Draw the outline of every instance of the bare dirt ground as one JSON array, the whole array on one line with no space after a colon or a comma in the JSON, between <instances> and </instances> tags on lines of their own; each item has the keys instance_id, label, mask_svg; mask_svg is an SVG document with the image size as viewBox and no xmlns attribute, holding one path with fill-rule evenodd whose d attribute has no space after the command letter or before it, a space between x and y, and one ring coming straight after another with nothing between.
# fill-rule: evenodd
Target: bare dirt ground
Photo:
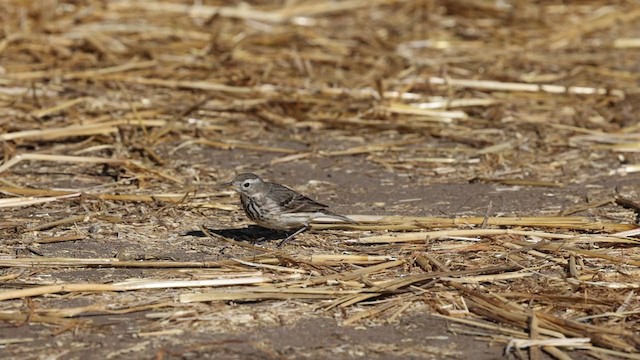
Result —
<instances>
[{"instance_id":1,"label":"bare dirt ground","mask_svg":"<svg viewBox=\"0 0 640 360\"><path fill-rule=\"evenodd\" d=\"M640 358L640 253L636 230L640 199L638 97L638 42L640 9L635 2L557 2L367 1L205 2L201 4L147 1L79 2L11 0L0 17L0 139L3 158L0 169L0 356L9 359L182 359L353 359ZM235 194L218 186L240 172L254 172L271 181L283 183L361 221L358 225L318 224L280 249L275 246L287 234L259 228L248 221Z\"/></svg>"}]
</instances>

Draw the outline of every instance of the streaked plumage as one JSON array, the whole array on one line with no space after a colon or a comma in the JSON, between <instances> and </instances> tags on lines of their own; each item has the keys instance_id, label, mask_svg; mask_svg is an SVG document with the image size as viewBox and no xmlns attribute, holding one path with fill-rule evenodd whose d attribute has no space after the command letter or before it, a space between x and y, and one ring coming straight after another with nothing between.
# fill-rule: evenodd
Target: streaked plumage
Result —
<instances>
[{"instance_id":1,"label":"streaked plumage","mask_svg":"<svg viewBox=\"0 0 640 360\"><path fill-rule=\"evenodd\" d=\"M322 204L283 185L264 181L255 174L245 173L237 175L231 182L225 184L233 187L240 195L243 209L249 218L262 227L279 230L289 230L296 229L297 231L282 241L280 245L296 235L308 229L310 221L320 218L326 218L346 222L353 223L356 222L344 216L336 214L329 210L327 205Z\"/></svg>"}]
</instances>

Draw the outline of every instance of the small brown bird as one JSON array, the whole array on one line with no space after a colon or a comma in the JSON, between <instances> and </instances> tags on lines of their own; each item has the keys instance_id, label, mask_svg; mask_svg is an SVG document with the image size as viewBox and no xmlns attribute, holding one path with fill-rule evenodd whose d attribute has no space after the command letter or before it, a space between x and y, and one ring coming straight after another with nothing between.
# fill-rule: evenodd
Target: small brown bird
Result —
<instances>
[{"instance_id":1,"label":"small brown bird","mask_svg":"<svg viewBox=\"0 0 640 360\"><path fill-rule=\"evenodd\" d=\"M253 221L262 227L279 230L289 230L298 229L293 233L282 240L277 246L281 246L289 240L310 228L309 224L313 219L324 218L338 220L342 222L356 223L353 219L329 211L327 205L322 204L283 185L264 181L257 175L250 173L238 174L231 182L223 184L231 187L240 194L242 206L247 216Z\"/></svg>"}]
</instances>

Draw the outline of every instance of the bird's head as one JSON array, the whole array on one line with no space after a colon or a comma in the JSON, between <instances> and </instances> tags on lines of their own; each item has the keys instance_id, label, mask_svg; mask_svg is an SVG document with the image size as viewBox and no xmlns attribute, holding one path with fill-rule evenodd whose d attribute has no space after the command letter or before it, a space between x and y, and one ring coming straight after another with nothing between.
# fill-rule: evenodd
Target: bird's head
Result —
<instances>
[{"instance_id":1,"label":"bird's head","mask_svg":"<svg viewBox=\"0 0 640 360\"><path fill-rule=\"evenodd\" d=\"M229 182L224 184L225 185L233 188L236 192L247 195L252 195L259 190L261 186L264 182L260 177L254 174L250 173L243 173L236 176L233 180Z\"/></svg>"}]
</instances>

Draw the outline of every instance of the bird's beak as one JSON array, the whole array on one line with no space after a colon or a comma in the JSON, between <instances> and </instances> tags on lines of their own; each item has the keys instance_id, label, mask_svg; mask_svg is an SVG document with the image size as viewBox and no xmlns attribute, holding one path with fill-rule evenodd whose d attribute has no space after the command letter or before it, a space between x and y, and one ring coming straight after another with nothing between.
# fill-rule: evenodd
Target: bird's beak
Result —
<instances>
[{"instance_id":1,"label":"bird's beak","mask_svg":"<svg viewBox=\"0 0 640 360\"><path fill-rule=\"evenodd\" d=\"M219 184L218 187L222 189L225 188L233 187L233 183L231 182L224 182L226 183Z\"/></svg>"}]
</instances>

